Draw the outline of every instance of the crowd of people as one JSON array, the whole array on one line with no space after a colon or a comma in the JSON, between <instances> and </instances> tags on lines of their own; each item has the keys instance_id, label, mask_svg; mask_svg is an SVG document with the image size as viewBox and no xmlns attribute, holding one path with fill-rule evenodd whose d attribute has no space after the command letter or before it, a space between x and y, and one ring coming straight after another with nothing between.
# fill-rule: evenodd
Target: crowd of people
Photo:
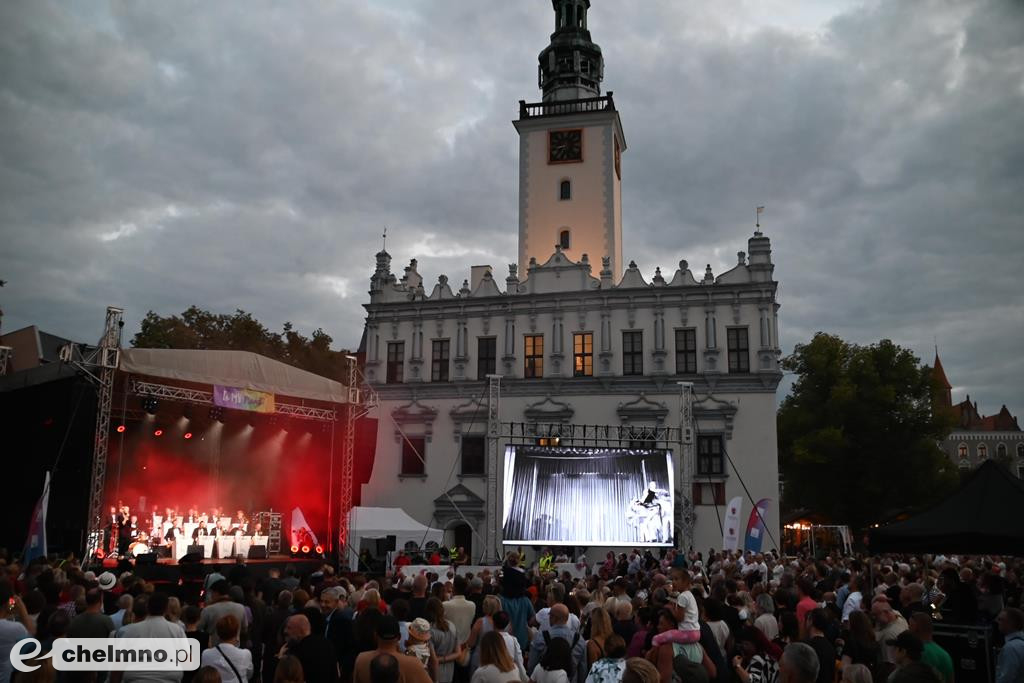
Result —
<instances>
[{"instance_id":1,"label":"crowd of people","mask_svg":"<svg viewBox=\"0 0 1024 683\"><path fill-rule=\"evenodd\" d=\"M998 557L888 556L780 557L773 553L682 552L611 554L585 577L555 571L551 562L526 567L519 553L510 552L503 566L468 573L444 566L407 576L402 566L378 576L336 572L329 564L304 574L271 569L259 578L241 558L229 571L205 575L201 592L180 584L153 584L128 571L95 573L71 558L36 561L24 567L0 555L0 683L92 680L229 682L346 683L803 683L954 683L953 658L934 639L936 623L972 626L993 638L996 683L1024 682L1024 615L1020 608L1024 560ZM200 641L202 666L197 671L153 673L142 672L56 672L44 657L34 673L12 672L10 647L29 635L42 642L42 654L59 637L189 637Z\"/></svg>"}]
</instances>

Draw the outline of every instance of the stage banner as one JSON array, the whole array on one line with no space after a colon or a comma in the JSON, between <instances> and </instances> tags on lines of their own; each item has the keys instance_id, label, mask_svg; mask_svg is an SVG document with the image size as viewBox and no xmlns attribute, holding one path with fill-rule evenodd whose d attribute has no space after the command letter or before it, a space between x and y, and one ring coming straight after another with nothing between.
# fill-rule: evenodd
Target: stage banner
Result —
<instances>
[{"instance_id":1,"label":"stage banner","mask_svg":"<svg viewBox=\"0 0 1024 683\"><path fill-rule=\"evenodd\" d=\"M214 385L214 404L220 407L263 413L274 413L275 407L274 394L248 389Z\"/></svg>"},{"instance_id":2,"label":"stage banner","mask_svg":"<svg viewBox=\"0 0 1024 683\"><path fill-rule=\"evenodd\" d=\"M742 496L737 496L730 501L728 505L723 528L723 550L732 551L738 550L739 542L739 530L742 505Z\"/></svg>"},{"instance_id":3,"label":"stage banner","mask_svg":"<svg viewBox=\"0 0 1024 683\"><path fill-rule=\"evenodd\" d=\"M763 517L767 514L767 510L771 503L771 499L766 498L758 501L751 513L747 524L746 537L744 547L746 551L756 552L760 552L762 548L763 537L766 532L766 528Z\"/></svg>"},{"instance_id":4,"label":"stage banner","mask_svg":"<svg viewBox=\"0 0 1024 683\"><path fill-rule=\"evenodd\" d=\"M37 557L44 557L48 554L46 536L46 520L50 482L50 474L47 470L45 477L43 491L34 510L23 555L23 563L26 565Z\"/></svg>"}]
</instances>

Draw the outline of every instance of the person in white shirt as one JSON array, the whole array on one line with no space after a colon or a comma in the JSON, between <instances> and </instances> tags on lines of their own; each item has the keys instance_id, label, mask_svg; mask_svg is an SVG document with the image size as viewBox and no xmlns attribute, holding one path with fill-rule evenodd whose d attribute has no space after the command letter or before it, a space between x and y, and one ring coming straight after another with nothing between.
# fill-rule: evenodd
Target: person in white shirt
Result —
<instances>
[{"instance_id":1,"label":"person in white shirt","mask_svg":"<svg viewBox=\"0 0 1024 683\"><path fill-rule=\"evenodd\" d=\"M149 596L146 606L148 616L141 621L124 626L118 632L118 638L171 638L184 640L186 638L184 628L179 624L172 623L165 618L169 599L164 593L156 592ZM111 683L134 683L140 681L153 681L171 683L181 683L183 672L179 671L112 671L110 677Z\"/></svg>"},{"instance_id":2,"label":"person in white shirt","mask_svg":"<svg viewBox=\"0 0 1024 683\"><path fill-rule=\"evenodd\" d=\"M243 683L252 678L254 671L251 652L239 647L240 622L234 615L228 614L216 622L216 629L219 643L214 646L203 651L201 655L201 665L214 667L220 674L222 683Z\"/></svg>"},{"instance_id":3,"label":"person in white shirt","mask_svg":"<svg viewBox=\"0 0 1024 683\"><path fill-rule=\"evenodd\" d=\"M548 606L540 610L536 613L535 618L539 630L545 631L550 629L550 612L551 606L564 602L565 592L564 586L560 583L551 583L546 597ZM574 631L579 632L581 624L580 619L577 615L570 613L569 617L568 626Z\"/></svg>"},{"instance_id":4,"label":"person in white shirt","mask_svg":"<svg viewBox=\"0 0 1024 683\"><path fill-rule=\"evenodd\" d=\"M503 611L498 611L492 615L494 630L500 634L510 655L515 663L520 675L520 679L525 682L528 678L521 646L518 640L511 634L507 632L510 621L509 613Z\"/></svg>"},{"instance_id":5,"label":"person in white shirt","mask_svg":"<svg viewBox=\"0 0 1024 683\"><path fill-rule=\"evenodd\" d=\"M453 597L449 600L443 602L444 611L446 619L455 625L458 638L460 642L466 642L469 638L476 611L476 605L465 598L465 594L467 586L467 581L464 576L458 575L453 578Z\"/></svg>"}]
</instances>

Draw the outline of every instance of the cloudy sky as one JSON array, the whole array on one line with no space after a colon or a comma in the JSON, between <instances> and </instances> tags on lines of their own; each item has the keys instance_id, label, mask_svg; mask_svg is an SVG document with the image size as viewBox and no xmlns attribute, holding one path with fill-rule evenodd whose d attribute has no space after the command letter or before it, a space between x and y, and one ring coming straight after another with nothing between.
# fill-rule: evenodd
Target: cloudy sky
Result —
<instances>
[{"instance_id":1,"label":"cloudy sky","mask_svg":"<svg viewBox=\"0 0 1024 683\"><path fill-rule=\"evenodd\" d=\"M416 257L428 282L441 273L460 283L471 264L503 265L515 260L517 223L517 100L537 101L536 58L548 41L554 18L548 0L485 3L466 0L75 2L9 0L0 4L0 268L4 330L30 324L83 341L98 338L106 304L124 306L132 335L146 310L177 314L193 303L222 313L245 308L274 329L289 319L305 334L320 325L343 347L357 344L373 260L385 224L397 267ZM614 90L630 147L624 157L624 251L650 276L657 265L671 273L680 258L718 273L731 266L752 230L754 206L767 205L763 228L773 240L782 305L780 328L786 352L821 329L866 344L888 336L930 361L936 339L957 398L969 392L986 414L1004 404L1024 414L1024 307L1020 263L1024 245L1024 3L1017 1L734 0L725 2L595 0L588 23L606 58L605 89Z\"/></svg>"}]
</instances>

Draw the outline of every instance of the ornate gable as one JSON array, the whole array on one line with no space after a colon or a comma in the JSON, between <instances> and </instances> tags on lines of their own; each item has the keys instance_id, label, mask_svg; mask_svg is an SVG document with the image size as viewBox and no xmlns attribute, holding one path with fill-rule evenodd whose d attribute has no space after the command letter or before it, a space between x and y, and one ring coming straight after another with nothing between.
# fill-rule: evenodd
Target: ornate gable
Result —
<instances>
[{"instance_id":1,"label":"ornate gable","mask_svg":"<svg viewBox=\"0 0 1024 683\"><path fill-rule=\"evenodd\" d=\"M661 425L669 411L666 404L653 401L646 397L645 393L641 393L638 398L630 402L618 404L617 413L621 421L627 424L631 422L652 422Z\"/></svg>"},{"instance_id":2,"label":"ornate gable","mask_svg":"<svg viewBox=\"0 0 1024 683\"><path fill-rule=\"evenodd\" d=\"M544 400L527 406L524 410L524 416L527 421L534 422L569 422L572 418L575 412L573 408L570 404L553 400L549 394Z\"/></svg>"}]
</instances>

